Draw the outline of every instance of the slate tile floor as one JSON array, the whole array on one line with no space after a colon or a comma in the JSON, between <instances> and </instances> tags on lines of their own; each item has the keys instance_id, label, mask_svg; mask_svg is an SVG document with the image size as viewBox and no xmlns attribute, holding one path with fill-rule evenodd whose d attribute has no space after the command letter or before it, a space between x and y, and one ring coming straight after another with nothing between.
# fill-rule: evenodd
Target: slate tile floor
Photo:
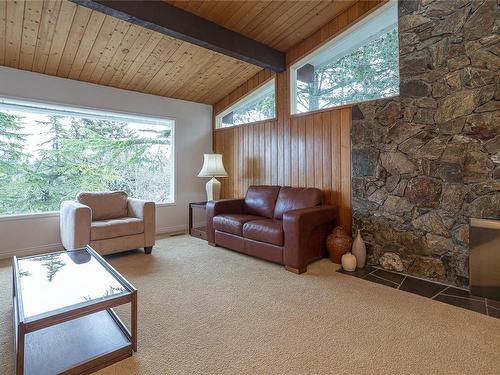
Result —
<instances>
[{"instance_id":1,"label":"slate tile floor","mask_svg":"<svg viewBox=\"0 0 500 375\"><path fill-rule=\"evenodd\" d=\"M339 269L338 272L356 277L397 289L416 294L441 302L467 309L500 319L500 301L472 295L468 290L453 287L400 274L369 266L362 269L357 269L356 271L350 272Z\"/></svg>"}]
</instances>

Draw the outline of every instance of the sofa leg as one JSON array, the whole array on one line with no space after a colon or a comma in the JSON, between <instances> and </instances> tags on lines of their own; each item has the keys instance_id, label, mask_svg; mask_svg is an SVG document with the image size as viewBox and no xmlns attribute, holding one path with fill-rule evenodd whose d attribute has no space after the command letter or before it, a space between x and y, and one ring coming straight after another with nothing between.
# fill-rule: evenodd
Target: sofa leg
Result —
<instances>
[{"instance_id":1,"label":"sofa leg","mask_svg":"<svg viewBox=\"0 0 500 375\"><path fill-rule=\"evenodd\" d=\"M209 245L213 247L217 247L217 244L213 242L208 242L208 246Z\"/></svg>"},{"instance_id":2,"label":"sofa leg","mask_svg":"<svg viewBox=\"0 0 500 375\"><path fill-rule=\"evenodd\" d=\"M285 265L285 269L288 271L292 272L296 274L301 274L306 272L307 271L307 267L296 268Z\"/></svg>"},{"instance_id":3,"label":"sofa leg","mask_svg":"<svg viewBox=\"0 0 500 375\"><path fill-rule=\"evenodd\" d=\"M144 247L144 250L145 254L151 254L153 247Z\"/></svg>"}]
</instances>

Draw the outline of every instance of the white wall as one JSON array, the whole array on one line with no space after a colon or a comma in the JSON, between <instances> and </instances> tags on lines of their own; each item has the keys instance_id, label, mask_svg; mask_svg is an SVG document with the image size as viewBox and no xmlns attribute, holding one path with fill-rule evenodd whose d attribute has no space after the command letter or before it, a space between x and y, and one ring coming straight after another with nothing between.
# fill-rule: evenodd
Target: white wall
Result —
<instances>
[{"instance_id":1,"label":"white wall","mask_svg":"<svg viewBox=\"0 0 500 375\"><path fill-rule=\"evenodd\" d=\"M174 206L157 207L157 231L160 233L187 229L188 220L188 203L206 199L204 187L206 179L196 177L203 161L203 153L212 151L212 107L207 105L134 92L28 72L10 68L0 67L0 97L15 98L109 111L139 115L175 118L176 197ZM24 255L57 250L61 248L59 234L59 219L57 215L42 214L37 217L0 217L0 259L14 255Z\"/></svg>"}]
</instances>

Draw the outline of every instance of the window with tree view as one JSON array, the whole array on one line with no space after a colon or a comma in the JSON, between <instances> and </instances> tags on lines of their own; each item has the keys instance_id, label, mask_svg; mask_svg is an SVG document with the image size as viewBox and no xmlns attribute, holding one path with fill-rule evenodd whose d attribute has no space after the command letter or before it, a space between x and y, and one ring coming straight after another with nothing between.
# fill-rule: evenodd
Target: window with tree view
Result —
<instances>
[{"instance_id":1,"label":"window with tree view","mask_svg":"<svg viewBox=\"0 0 500 375\"><path fill-rule=\"evenodd\" d=\"M250 123L271 119L275 117L275 87L274 78L221 113L216 118L216 127L221 128Z\"/></svg>"},{"instance_id":2,"label":"window with tree view","mask_svg":"<svg viewBox=\"0 0 500 375\"><path fill-rule=\"evenodd\" d=\"M0 99L0 215L57 211L62 200L73 199L79 191L123 190L135 198L152 200L158 203L168 203L174 200L173 120L145 118L141 117L73 110L59 107L46 108L32 103L15 103Z\"/></svg>"},{"instance_id":3,"label":"window with tree view","mask_svg":"<svg viewBox=\"0 0 500 375\"><path fill-rule=\"evenodd\" d=\"M300 113L318 110L350 103L365 101L398 95L399 87L398 39L397 20L397 6L394 1L389 3L340 35L323 48L292 67L292 113Z\"/></svg>"}]
</instances>

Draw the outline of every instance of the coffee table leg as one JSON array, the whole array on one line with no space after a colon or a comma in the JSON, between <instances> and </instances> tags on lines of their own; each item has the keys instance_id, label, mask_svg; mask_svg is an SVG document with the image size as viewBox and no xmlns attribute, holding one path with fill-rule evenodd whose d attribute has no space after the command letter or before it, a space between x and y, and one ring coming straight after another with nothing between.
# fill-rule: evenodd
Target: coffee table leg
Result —
<instances>
[{"instance_id":1,"label":"coffee table leg","mask_svg":"<svg viewBox=\"0 0 500 375\"><path fill-rule=\"evenodd\" d=\"M131 331L132 347L133 351L137 352L137 291L132 292L131 311Z\"/></svg>"},{"instance_id":2,"label":"coffee table leg","mask_svg":"<svg viewBox=\"0 0 500 375\"><path fill-rule=\"evenodd\" d=\"M24 366L24 342L25 328L23 323L19 323L17 326L16 335L17 333L16 340L16 359L17 375L21 375L23 374Z\"/></svg>"},{"instance_id":3,"label":"coffee table leg","mask_svg":"<svg viewBox=\"0 0 500 375\"><path fill-rule=\"evenodd\" d=\"M15 264L16 260L14 256L13 279L13 283L12 290L14 311L13 312L14 339L15 352L16 358L16 375L22 375L24 371L24 343L25 327L23 322L20 322L18 307L18 293L16 279Z\"/></svg>"}]
</instances>

